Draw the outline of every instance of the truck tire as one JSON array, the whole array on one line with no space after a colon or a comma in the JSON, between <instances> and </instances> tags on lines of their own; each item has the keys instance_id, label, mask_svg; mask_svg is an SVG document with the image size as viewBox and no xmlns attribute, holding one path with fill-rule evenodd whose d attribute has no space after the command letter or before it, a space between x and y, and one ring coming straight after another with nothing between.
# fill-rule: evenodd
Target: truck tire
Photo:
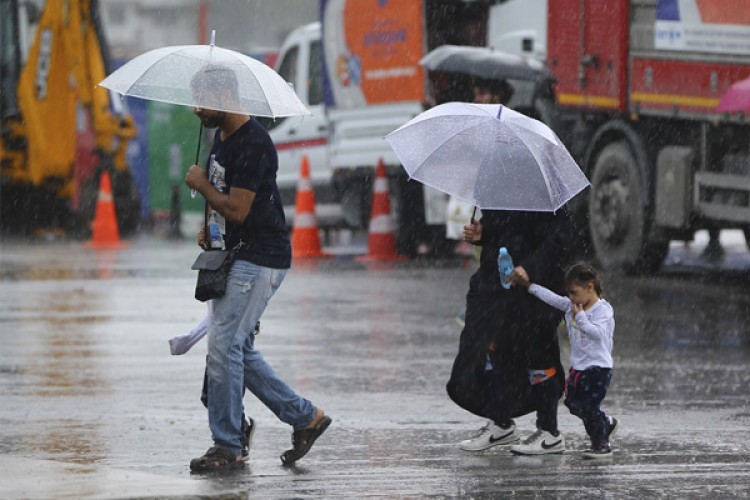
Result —
<instances>
[{"instance_id":1,"label":"truck tire","mask_svg":"<svg viewBox=\"0 0 750 500\"><path fill-rule=\"evenodd\" d=\"M648 241L649 219L649 194L646 182L627 142L621 141L606 145L597 156L591 175L591 189L588 206L590 235L597 260L603 269L621 269L631 273L650 273L656 271L661 265L668 251L668 241Z\"/></svg>"},{"instance_id":2,"label":"truck tire","mask_svg":"<svg viewBox=\"0 0 750 500\"><path fill-rule=\"evenodd\" d=\"M112 175L112 184L113 198L116 211L119 232L122 237L129 237L135 234L140 227L141 217L141 209L140 196L134 178L129 168L122 170L115 170Z\"/></svg>"}]
</instances>

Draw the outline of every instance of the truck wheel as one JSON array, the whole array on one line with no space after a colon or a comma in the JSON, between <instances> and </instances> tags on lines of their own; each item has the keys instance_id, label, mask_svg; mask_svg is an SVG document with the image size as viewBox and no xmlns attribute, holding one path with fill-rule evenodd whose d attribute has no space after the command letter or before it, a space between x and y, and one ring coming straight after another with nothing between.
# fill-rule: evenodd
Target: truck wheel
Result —
<instances>
[{"instance_id":1,"label":"truck wheel","mask_svg":"<svg viewBox=\"0 0 750 500\"><path fill-rule=\"evenodd\" d=\"M647 212L648 192L633 154L625 142L617 142L605 146L597 157L591 178L591 188L588 207L591 239L599 264L606 269L621 269L633 273L649 273L658 269L667 255L669 241L648 241L648 216Z\"/></svg>"},{"instance_id":2,"label":"truck wheel","mask_svg":"<svg viewBox=\"0 0 750 500\"><path fill-rule=\"evenodd\" d=\"M132 236L139 228L141 219L140 208L140 196L131 171L128 169L120 171L115 170L112 176L112 184L113 196L117 217L118 227L121 236L126 237Z\"/></svg>"}]
</instances>

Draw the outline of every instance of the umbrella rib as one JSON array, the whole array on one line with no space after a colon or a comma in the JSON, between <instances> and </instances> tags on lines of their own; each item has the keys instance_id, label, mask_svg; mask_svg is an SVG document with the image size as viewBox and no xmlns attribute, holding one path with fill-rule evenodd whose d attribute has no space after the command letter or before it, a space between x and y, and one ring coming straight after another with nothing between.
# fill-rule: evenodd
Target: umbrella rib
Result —
<instances>
[{"instance_id":1,"label":"umbrella rib","mask_svg":"<svg viewBox=\"0 0 750 500\"><path fill-rule=\"evenodd\" d=\"M430 153L426 155L424 161L414 170L414 174L415 174L421 169L428 159L429 159L441 148L446 144L447 140L445 140L434 147ZM460 130L460 133L464 133L466 132L485 125L486 121L479 121L479 122L471 126L464 129ZM458 134L454 134L447 139L453 138ZM415 177L413 174L412 177Z\"/></svg>"},{"instance_id":2,"label":"umbrella rib","mask_svg":"<svg viewBox=\"0 0 750 500\"><path fill-rule=\"evenodd\" d=\"M550 203L554 205L557 203L557 200L553 199L553 194L551 190L552 186L547 171L543 168L539 168L539 171L545 183L546 189ZM537 152L528 147L529 152L535 159L540 166L543 165L538 156ZM544 156L549 160L554 160L547 154L544 150ZM554 161L551 161L552 165L554 166Z\"/></svg>"},{"instance_id":3,"label":"umbrella rib","mask_svg":"<svg viewBox=\"0 0 750 500\"><path fill-rule=\"evenodd\" d=\"M445 140L434 147L430 153L426 155L424 159L418 167L414 169L414 172L410 174L410 178L416 179L429 186L440 191L445 192L445 188L436 183L419 179L419 173L427 162L427 160L440 150L449 140ZM466 133L486 125L487 121L485 120L478 120L477 123L460 130L460 133ZM471 199L467 199L462 196L458 196L454 194L453 196L463 201L475 204L477 204L475 197ZM454 137L458 134L453 134L450 138Z\"/></svg>"},{"instance_id":4,"label":"umbrella rib","mask_svg":"<svg viewBox=\"0 0 750 500\"><path fill-rule=\"evenodd\" d=\"M541 162L537 151L527 146L526 142L518 132L520 131L534 135L535 133L521 126L509 127L509 128L517 139L524 145L526 150L535 160L540 167L546 163ZM551 191L552 186L548 174L544 168L539 168L538 171L544 181L549 202L553 205L557 203L552 194ZM555 165L554 159L549 156L545 149L544 156L549 160L553 160L548 163Z\"/></svg>"},{"instance_id":5,"label":"umbrella rib","mask_svg":"<svg viewBox=\"0 0 750 500\"><path fill-rule=\"evenodd\" d=\"M545 169L539 169L547 186L547 191L550 195L550 201L556 208L566 203L564 190L556 189L553 194L551 187L555 184L551 182L550 175L555 175L558 179L560 178L551 171L549 172ZM543 152L544 156L549 160L549 164L554 168L558 168L559 163L554 156L549 154L547 148ZM567 150L564 150L564 154L570 155L570 161L577 166L577 162L572 157ZM583 185L575 194L583 190L587 186ZM531 152L536 159L537 155Z\"/></svg>"},{"instance_id":6,"label":"umbrella rib","mask_svg":"<svg viewBox=\"0 0 750 500\"><path fill-rule=\"evenodd\" d=\"M130 91L137 85L156 70L157 63L163 60L164 57L171 56L186 57L180 53L184 51L192 48L192 46L178 46L175 50L168 53L155 61L140 74L132 83L128 88L128 95L132 95L135 97L140 97L136 94L129 94ZM166 100L167 99L160 99L160 102L164 102L182 105L191 105L182 102Z\"/></svg>"},{"instance_id":7,"label":"umbrella rib","mask_svg":"<svg viewBox=\"0 0 750 500\"><path fill-rule=\"evenodd\" d=\"M271 118L276 118L276 116L271 108L270 103L268 96L264 87L260 82L255 74L251 71L250 73L258 87L260 89L265 101L269 103L269 110L271 113ZM230 55L241 64L246 66L245 62L236 54L232 51L228 51ZM258 61L259 65L264 63L261 63Z\"/></svg>"}]
</instances>

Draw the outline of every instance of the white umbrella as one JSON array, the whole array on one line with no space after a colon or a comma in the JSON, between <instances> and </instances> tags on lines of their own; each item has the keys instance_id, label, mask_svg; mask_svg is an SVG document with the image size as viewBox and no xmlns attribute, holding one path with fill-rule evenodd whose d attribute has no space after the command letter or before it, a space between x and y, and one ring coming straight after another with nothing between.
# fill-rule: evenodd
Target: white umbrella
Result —
<instances>
[{"instance_id":1,"label":"white umbrella","mask_svg":"<svg viewBox=\"0 0 750 500\"><path fill-rule=\"evenodd\" d=\"M210 45L171 46L152 50L134 58L101 81L99 85L124 95L150 100L255 116L278 117L298 115L310 115L309 111L299 99L290 84L285 81L271 68L259 61L238 52L219 47L214 44L215 34L212 33ZM232 90L233 95L228 96L223 92L217 92L215 86L223 86ZM197 76L209 84L196 87L195 82Z\"/></svg>"},{"instance_id":2,"label":"white umbrella","mask_svg":"<svg viewBox=\"0 0 750 500\"><path fill-rule=\"evenodd\" d=\"M411 120L385 138L403 165L410 177L482 209L533 211L555 211L590 184L573 158L553 131L543 123L500 105L489 105L460 102L450 102L431 108Z\"/></svg>"}]
</instances>

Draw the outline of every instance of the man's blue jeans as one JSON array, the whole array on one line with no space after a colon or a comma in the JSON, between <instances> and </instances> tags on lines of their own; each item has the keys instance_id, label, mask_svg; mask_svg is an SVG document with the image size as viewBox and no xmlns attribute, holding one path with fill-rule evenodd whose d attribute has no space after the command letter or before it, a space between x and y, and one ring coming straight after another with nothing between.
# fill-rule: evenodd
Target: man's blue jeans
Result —
<instances>
[{"instance_id":1,"label":"man's blue jeans","mask_svg":"<svg viewBox=\"0 0 750 500\"><path fill-rule=\"evenodd\" d=\"M254 335L255 327L268 303L286 275L286 270L263 267L241 260L236 260L230 272L225 296L212 301L213 316L209 331L207 365L207 386L209 425L215 445L229 450L239 456L243 450L240 443L243 409L243 384L281 420L289 424L296 430L303 429L313 421L317 410L310 401L298 395L279 377L254 346Z\"/></svg>"}]
</instances>

